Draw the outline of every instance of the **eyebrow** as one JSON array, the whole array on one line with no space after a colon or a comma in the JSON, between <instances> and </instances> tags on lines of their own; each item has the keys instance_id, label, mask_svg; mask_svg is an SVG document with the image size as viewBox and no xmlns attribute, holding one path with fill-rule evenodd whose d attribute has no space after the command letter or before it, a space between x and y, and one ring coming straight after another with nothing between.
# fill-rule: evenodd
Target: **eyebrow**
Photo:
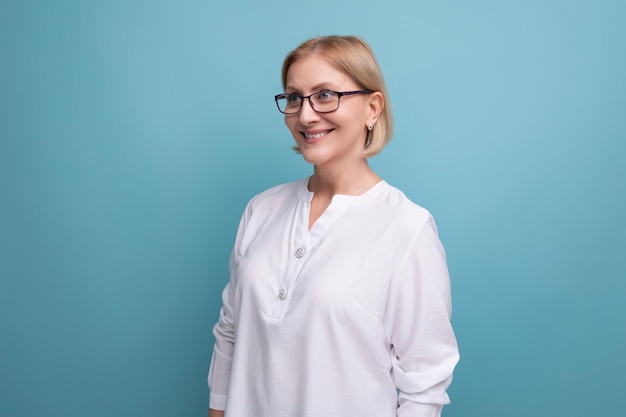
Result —
<instances>
[{"instance_id":1,"label":"eyebrow","mask_svg":"<svg viewBox=\"0 0 626 417\"><path fill-rule=\"evenodd\" d=\"M329 86L332 84L325 82L314 85L311 89L313 93L325 90L335 91L337 87L333 87ZM301 93L301 90L298 89L287 85L285 89L285 92L289 92L291 94L297 93Z\"/></svg>"}]
</instances>

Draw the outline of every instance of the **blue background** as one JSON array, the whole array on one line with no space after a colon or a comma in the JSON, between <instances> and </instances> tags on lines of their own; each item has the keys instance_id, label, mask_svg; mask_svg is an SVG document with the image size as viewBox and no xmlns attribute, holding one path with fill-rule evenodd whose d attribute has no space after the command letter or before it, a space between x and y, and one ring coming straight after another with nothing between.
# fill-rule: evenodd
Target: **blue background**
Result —
<instances>
[{"instance_id":1,"label":"blue background","mask_svg":"<svg viewBox=\"0 0 626 417\"><path fill-rule=\"evenodd\" d=\"M0 9L0 416L205 416L208 396L205 381L213 342L210 330L218 315L221 290L227 280L227 261L240 215L248 198L272 185L301 178L312 171L290 148L293 142L271 98L280 91L280 65L285 54L304 39L323 34L358 34L375 49L388 83L396 122L395 140L371 163L380 175L434 214L448 253L453 286L454 320L462 355L450 392L453 403L444 410L444 416L517 417L622 415L626 343L626 186L626 1L316 1L165 1L3 0Z\"/></svg>"}]
</instances>

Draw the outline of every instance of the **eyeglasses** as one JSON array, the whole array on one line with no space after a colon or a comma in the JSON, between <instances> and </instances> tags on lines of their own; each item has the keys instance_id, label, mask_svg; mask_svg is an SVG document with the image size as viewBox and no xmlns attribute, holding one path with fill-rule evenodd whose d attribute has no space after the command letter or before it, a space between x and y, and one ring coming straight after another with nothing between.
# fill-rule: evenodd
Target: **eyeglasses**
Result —
<instances>
[{"instance_id":1,"label":"eyeglasses","mask_svg":"<svg viewBox=\"0 0 626 417\"><path fill-rule=\"evenodd\" d=\"M289 94L285 93L276 95L275 99L278 109L281 113L291 115L299 113L303 105L304 99L308 99L313 110L319 113L328 113L336 111L339 107L341 97L344 96L359 94L369 94L375 92L371 90L361 90L340 92L336 91L323 90L307 96L303 96L296 94Z\"/></svg>"}]
</instances>

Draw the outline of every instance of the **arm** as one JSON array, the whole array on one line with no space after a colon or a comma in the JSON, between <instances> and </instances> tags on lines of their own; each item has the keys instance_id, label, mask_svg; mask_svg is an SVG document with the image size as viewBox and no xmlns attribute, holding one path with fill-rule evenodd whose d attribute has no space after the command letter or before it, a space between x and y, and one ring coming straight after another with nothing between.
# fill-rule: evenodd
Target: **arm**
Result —
<instances>
[{"instance_id":1,"label":"arm","mask_svg":"<svg viewBox=\"0 0 626 417\"><path fill-rule=\"evenodd\" d=\"M234 290L235 284L233 277L234 266L235 262L235 249L233 249L229 263L229 268L231 272L231 279L222 293L222 306L219 319L213 328L213 334L215 337L215 343L207 380L210 392L209 401L209 416L214 417L211 411L216 412L215 417L223 417L224 411L221 411L222 414L216 413L221 410L225 410L232 362L233 358L233 352L235 348L235 330L234 309L233 305L235 298Z\"/></svg>"},{"instance_id":2,"label":"arm","mask_svg":"<svg viewBox=\"0 0 626 417\"><path fill-rule=\"evenodd\" d=\"M394 380L399 391L398 398L399 405L397 417L439 417L444 404L450 403L446 391L452 379L452 372L459 358L457 345L450 321L451 308L450 287L445 251L439 240L434 222L430 218L419 232L410 246L404 259L400 262L392 280L388 297L384 325L387 336L392 345L392 361Z\"/></svg>"},{"instance_id":3,"label":"arm","mask_svg":"<svg viewBox=\"0 0 626 417\"><path fill-rule=\"evenodd\" d=\"M208 384L210 391L210 396L209 407L216 411L225 409L230 381L231 367L234 348L234 331L233 310L231 300L233 299L232 280L226 287L223 292L223 305L220 312L220 317L213 329L215 340L208 377Z\"/></svg>"},{"instance_id":4,"label":"arm","mask_svg":"<svg viewBox=\"0 0 626 417\"><path fill-rule=\"evenodd\" d=\"M222 306L219 319L213 329L215 341L208 377L208 385L210 390L209 409L209 417L223 417L226 404L230 379L232 359L234 350L235 336L234 304L235 300L235 282L234 275L237 249L245 224L246 217L244 213L241 219L234 246L229 260L230 280L226 286L222 294Z\"/></svg>"},{"instance_id":5,"label":"arm","mask_svg":"<svg viewBox=\"0 0 626 417\"><path fill-rule=\"evenodd\" d=\"M208 417L224 417L224 411L222 410L209 409L209 412Z\"/></svg>"}]
</instances>

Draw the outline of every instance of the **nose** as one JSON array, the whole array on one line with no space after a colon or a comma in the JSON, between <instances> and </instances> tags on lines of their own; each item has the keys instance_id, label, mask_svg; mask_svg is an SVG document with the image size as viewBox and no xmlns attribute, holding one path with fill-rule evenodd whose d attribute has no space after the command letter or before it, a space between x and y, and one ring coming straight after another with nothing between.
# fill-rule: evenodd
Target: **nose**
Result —
<instances>
[{"instance_id":1,"label":"nose","mask_svg":"<svg viewBox=\"0 0 626 417\"><path fill-rule=\"evenodd\" d=\"M304 99L302 105L302 106L298 115L300 123L303 125L309 125L319 120L319 114L313 108L311 104L310 99Z\"/></svg>"}]
</instances>

